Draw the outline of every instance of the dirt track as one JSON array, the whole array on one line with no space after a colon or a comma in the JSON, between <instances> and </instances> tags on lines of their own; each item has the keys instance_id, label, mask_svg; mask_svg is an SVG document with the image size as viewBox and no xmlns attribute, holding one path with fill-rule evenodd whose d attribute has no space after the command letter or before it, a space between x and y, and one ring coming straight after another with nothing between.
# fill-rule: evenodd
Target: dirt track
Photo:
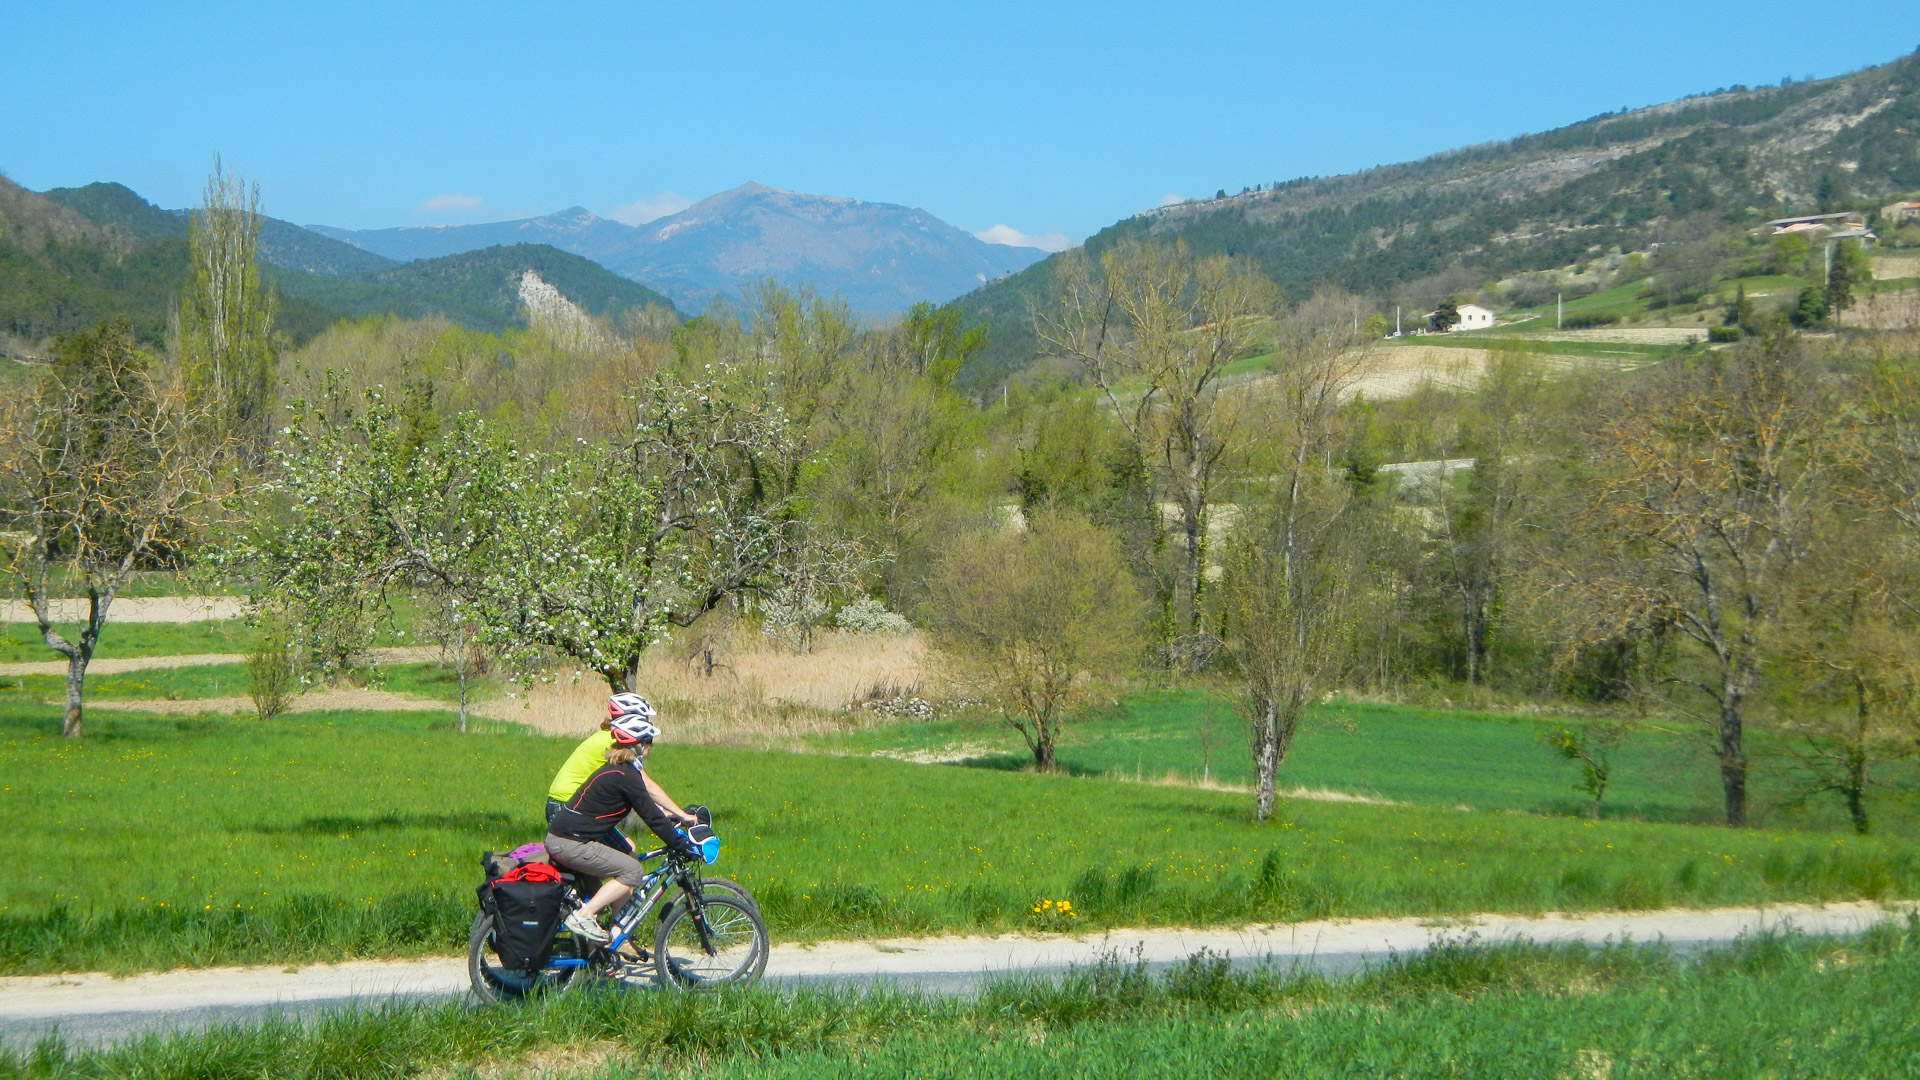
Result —
<instances>
[{"instance_id":1,"label":"dirt track","mask_svg":"<svg viewBox=\"0 0 1920 1080\"><path fill-rule=\"evenodd\" d=\"M127 597L116 599L109 609L110 621L116 623L174 623L233 620L245 615L245 598L225 596L192 596L188 597ZM60 599L51 603L55 623L72 624L81 622L87 616L87 601L79 599ZM0 623L33 623L35 618L30 606L23 600L0 601Z\"/></svg>"}]
</instances>

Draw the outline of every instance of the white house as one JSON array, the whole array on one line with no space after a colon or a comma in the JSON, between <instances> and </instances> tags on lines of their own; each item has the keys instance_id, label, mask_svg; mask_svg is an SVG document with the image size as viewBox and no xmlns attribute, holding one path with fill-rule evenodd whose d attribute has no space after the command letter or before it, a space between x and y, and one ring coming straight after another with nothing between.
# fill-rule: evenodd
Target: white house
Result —
<instances>
[{"instance_id":1,"label":"white house","mask_svg":"<svg viewBox=\"0 0 1920 1080\"><path fill-rule=\"evenodd\" d=\"M1454 328L1457 332L1492 327L1494 323L1494 313L1485 308L1471 303L1457 306L1459 321Z\"/></svg>"}]
</instances>

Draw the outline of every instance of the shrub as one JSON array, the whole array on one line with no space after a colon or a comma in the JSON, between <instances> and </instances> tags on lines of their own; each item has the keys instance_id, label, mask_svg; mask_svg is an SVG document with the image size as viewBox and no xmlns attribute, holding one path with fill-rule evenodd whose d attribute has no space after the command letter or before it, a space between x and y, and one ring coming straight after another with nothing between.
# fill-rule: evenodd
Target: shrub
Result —
<instances>
[{"instance_id":1,"label":"shrub","mask_svg":"<svg viewBox=\"0 0 1920 1080\"><path fill-rule=\"evenodd\" d=\"M835 616L835 624L843 630L860 633L902 634L912 630L912 626L904 616L888 610L881 601L871 598L861 598L843 606Z\"/></svg>"},{"instance_id":2,"label":"shrub","mask_svg":"<svg viewBox=\"0 0 1920 1080\"><path fill-rule=\"evenodd\" d=\"M1588 329L1617 324L1620 320L1620 315L1615 312L1594 312L1567 316L1562 323L1564 329Z\"/></svg>"},{"instance_id":3,"label":"shrub","mask_svg":"<svg viewBox=\"0 0 1920 1080\"><path fill-rule=\"evenodd\" d=\"M1714 343L1725 343L1736 342L1742 338L1742 330L1736 326L1709 327L1708 334L1708 341Z\"/></svg>"},{"instance_id":4,"label":"shrub","mask_svg":"<svg viewBox=\"0 0 1920 1080\"><path fill-rule=\"evenodd\" d=\"M279 619L270 619L263 624L261 633L252 648L245 656L249 695L261 720L271 720L285 713L299 689L299 666L296 660L295 644Z\"/></svg>"}]
</instances>

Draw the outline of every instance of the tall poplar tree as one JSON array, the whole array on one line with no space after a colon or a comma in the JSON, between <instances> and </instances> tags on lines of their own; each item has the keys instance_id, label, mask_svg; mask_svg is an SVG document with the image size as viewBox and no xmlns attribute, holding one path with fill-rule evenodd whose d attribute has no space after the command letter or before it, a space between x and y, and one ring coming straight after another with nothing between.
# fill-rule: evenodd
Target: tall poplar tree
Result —
<instances>
[{"instance_id":1,"label":"tall poplar tree","mask_svg":"<svg viewBox=\"0 0 1920 1080\"><path fill-rule=\"evenodd\" d=\"M223 435L231 436L244 454L253 461L264 457L268 442L275 361L271 339L276 294L262 284L256 247L262 220L257 187L226 171L217 156L200 206L189 218L190 276L180 300L176 330L176 348L194 401L208 410Z\"/></svg>"}]
</instances>

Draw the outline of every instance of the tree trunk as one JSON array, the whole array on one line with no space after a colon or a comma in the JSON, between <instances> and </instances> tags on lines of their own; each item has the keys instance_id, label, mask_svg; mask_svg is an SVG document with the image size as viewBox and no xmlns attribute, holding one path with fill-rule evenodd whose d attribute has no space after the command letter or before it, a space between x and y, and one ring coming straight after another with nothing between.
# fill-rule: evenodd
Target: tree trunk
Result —
<instances>
[{"instance_id":1,"label":"tree trunk","mask_svg":"<svg viewBox=\"0 0 1920 1080\"><path fill-rule=\"evenodd\" d=\"M1730 693L1722 706L1719 726L1717 751L1722 779L1727 825L1738 828L1747 826L1746 799L1746 785L1747 767L1743 746L1743 721L1739 707L1739 696Z\"/></svg>"},{"instance_id":2,"label":"tree trunk","mask_svg":"<svg viewBox=\"0 0 1920 1080\"><path fill-rule=\"evenodd\" d=\"M1187 613L1187 632L1192 633L1200 629L1202 595L1204 587L1203 517L1205 506L1202 496L1197 492L1190 492L1183 507L1184 557L1185 564L1184 573L1189 609Z\"/></svg>"},{"instance_id":3,"label":"tree trunk","mask_svg":"<svg viewBox=\"0 0 1920 1080\"><path fill-rule=\"evenodd\" d=\"M1871 826L1866 803L1866 789L1868 781L1867 755L1862 747L1855 746L1849 749L1846 760L1846 773L1844 794L1854 831L1860 836L1869 836Z\"/></svg>"},{"instance_id":4,"label":"tree trunk","mask_svg":"<svg viewBox=\"0 0 1920 1080\"><path fill-rule=\"evenodd\" d=\"M1043 727L1036 731L1032 747L1034 756L1036 771L1047 773L1053 772L1055 767L1055 739L1052 732Z\"/></svg>"},{"instance_id":5,"label":"tree trunk","mask_svg":"<svg viewBox=\"0 0 1920 1080\"><path fill-rule=\"evenodd\" d=\"M86 670L91 656L77 650L69 659L66 689L66 703L62 733L65 738L78 739L82 736L83 714L83 702L82 695Z\"/></svg>"},{"instance_id":6,"label":"tree trunk","mask_svg":"<svg viewBox=\"0 0 1920 1080\"><path fill-rule=\"evenodd\" d=\"M1275 706L1272 699L1259 702L1253 724L1252 748L1256 777L1256 822L1265 822L1273 813L1276 803L1277 770L1280 758L1279 733Z\"/></svg>"},{"instance_id":7,"label":"tree trunk","mask_svg":"<svg viewBox=\"0 0 1920 1080\"><path fill-rule=\"evenodd\" d=\"M1845 750L1843 790L1853 828L1857 835L1864 836L1870 834L1870 823L1866 803L1869 764L1868 739L1870 728L1869 697L1863 681L1856 673L1855 683L1857 705L1855 739Z\"/></svg>"}]
</instances>

